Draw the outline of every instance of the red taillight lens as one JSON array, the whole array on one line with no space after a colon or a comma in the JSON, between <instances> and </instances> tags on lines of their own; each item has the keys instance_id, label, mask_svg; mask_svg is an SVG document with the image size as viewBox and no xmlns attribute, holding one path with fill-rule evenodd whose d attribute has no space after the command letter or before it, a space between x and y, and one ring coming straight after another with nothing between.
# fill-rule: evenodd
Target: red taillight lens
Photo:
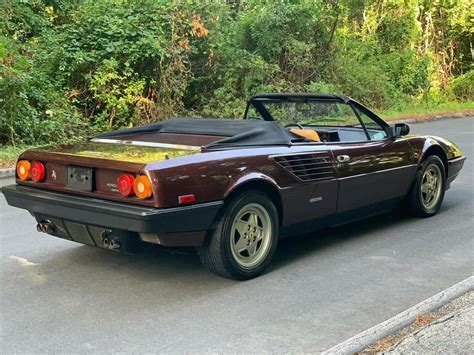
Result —
<instances>
[{"instance_id":1,"label":"red taillight lens","mask_svg":"<svg viewBox=\"0 0 474 355\"><path fill-rule=\"evenodd\" d=\"M19 160L17 164L16 171L18 176L21 180L25 180L29 179L30 175L30 171L31 165L29 161L27 160Z\"/></svg>"},{"instance_id":2,"label":"red taillight lens","mask_svg":"<svg viewBox=\"0 0 474 355\"><path fill-rule=\"evenodd\" d=\"M45 177L46 177L46 173L44 164L38 161L33 161L31 165L30 172L30 176L33 181L40 182L44 181Z\"/></svg>"},{"instance_id":3,"label":"red taillight lens","mask_svg":"<svg viewBox=\"0 0 474 355\"><path fill-rule=\"evenodd\" d=\"M117 186L120 193L122 195L127 197L132 195L134 191L134 177L132 174L128 173L124 173L119 176L117 180Z\"/></svg>"}]
</instances>

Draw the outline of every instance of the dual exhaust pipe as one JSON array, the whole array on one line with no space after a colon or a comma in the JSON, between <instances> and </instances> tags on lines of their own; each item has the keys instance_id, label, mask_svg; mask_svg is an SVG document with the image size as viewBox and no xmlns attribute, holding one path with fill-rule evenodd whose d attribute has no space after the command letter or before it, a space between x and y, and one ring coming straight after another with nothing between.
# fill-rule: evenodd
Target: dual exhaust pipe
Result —
<instances>
[{"instance_id":1,"label":"dual exhaust pipe","mask_svg":"<svg viewBox=\"0 0 474 355\"><path fill-rule=\"evenodd\" d=\"M44 220L37 224L37 228L36 226L38 232L41 232L50 234L55 232L56 228L54 224L50 221L48 220Z\"/></svg>"},{"instance_id":2,"label":"dual exhaust pipe","mask_svg":"<svg viewBox=\"0 0 474 355\"><path fill-rule=\"evenodd\" d=\"M102 247L112 250L118 250L120 249L122 245L121 244L118 240L108 237L107 233L103 233L102 236ZM47 233L47 234L51 234L55 233L56 229L56 226L49 220L44 220L39 223L38 223L36 227L38 232Z\"/></svg>"},{"instance_id":3,"label":"dual exhaust pipe","mask_svg":"<svg viewBox=\"0 0 474 355\"><path fill-rule=\"evenodd\" d=\"M104 237L102 240L103 247L107 249L116 250L120 249L121 248L121 244L120 242L110 238Z\"/></svg>"}]
</instances>

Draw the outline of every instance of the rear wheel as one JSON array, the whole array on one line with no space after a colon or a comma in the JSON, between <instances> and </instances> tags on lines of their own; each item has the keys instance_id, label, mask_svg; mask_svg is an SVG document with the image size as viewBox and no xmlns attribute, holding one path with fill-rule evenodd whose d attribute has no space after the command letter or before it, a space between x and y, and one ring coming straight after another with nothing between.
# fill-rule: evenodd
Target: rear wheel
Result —
<instances>
[{"instance_id":1,"label":"rear wheel","mask_svg":"<svg viewBox=\"0 0 474 355\"><path fill-rule=\"evenodd\" d=\"M408 197L409 209L412 214L419 217L430 217L437 213L443 201L445 191L446 179L445 169L443 163L439 157L434 155L428 157L423 163L422 167L417 174L415 182Z\"/></svg>"},{"instance_id":2,"label":"rear wheel","mask_svg":"<svg viewBox=\"0 0 474 355\"><path fill-rule=\"evenodd\" d=\"M278 236L278 214L272 201L264 194L258 191L247 191L228 202L223 212L217 220L206 244L200 250L200 258L204 265L212 272L224 277L243 280L252 278L260 274L269 264L277 246Z\"/></svg>"}]
</instances>

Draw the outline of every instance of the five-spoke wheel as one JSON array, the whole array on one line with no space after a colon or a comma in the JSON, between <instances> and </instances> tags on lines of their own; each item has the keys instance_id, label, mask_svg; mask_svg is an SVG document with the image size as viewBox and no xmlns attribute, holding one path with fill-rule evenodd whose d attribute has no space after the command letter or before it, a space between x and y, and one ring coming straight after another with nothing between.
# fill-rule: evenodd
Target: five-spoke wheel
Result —
<instances>
[{"instance_id":1,"label":"five-spoke wheel","mask_svg":"<svg viewBox=\"0 0 474 355\"><path fill-rule=\"evenodd\" d=\"M431 209L438 203L439 197L441 193L442 182L442 175L441 170L438 165L434 164L430 164L423 173L420 191L421 193L421 198L423 205L426 209Z\"/></svg>"},{"instance_id":2,"label":"five-spoke wheel","mask_svg":"<svg viewBox=\"0 0 474 355\"><path fill-rule=\"evenodd\" d=\"M262 272L269 263L275 251L278 239L279 222L277 210L271 199L261 191L251 190L236 196L228 201L223 212L216 222L215 226L206 243L199 252L202 261L210 271L225 277L237 279L248 279L256 276Z\"/></svg>"},{"instance_id":3,"label":"five-spoke wheel","mask_svg":"<svg viewBox=\"0 0 474 355\"><path fill-rule=\"evenodd\" d=\"M267 254L271 243L272 233L272 223L269 214L263 206L255 203L251 203L243 207L236 216L233 222L231 240L231 248L232 254L235 259L242 267L249 268L259 264L263 260Z\"/></svg>"},{"instance_id":4,"label":"five-spoke wheel","mask_svg":"<svg viewBox=\"0 0 474 355\"><path fill-rule=\"evenodd\" d=\"M438 156L432 155L427 157L423 163L419 172L418 173L413 186L408 196L409 209L415 216L424 217L429 217L437 213L442 203L444 196L446 181L446 175L444 166L442 161Z\"/></svg>"}]
</instances>

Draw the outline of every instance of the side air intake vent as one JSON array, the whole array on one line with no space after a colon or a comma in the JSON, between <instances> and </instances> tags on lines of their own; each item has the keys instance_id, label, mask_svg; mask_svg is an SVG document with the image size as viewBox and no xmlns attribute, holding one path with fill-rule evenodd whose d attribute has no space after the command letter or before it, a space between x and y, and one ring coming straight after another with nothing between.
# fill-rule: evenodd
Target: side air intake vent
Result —
<instances>
[{"instance_id":1,"label":"side air intake vent","mask_svg":"<svg viewBox=\"0 0 474 355\"><path fill-rule=\"evenodd\" d=\"M333 165L329 155L326 151L322 153L305 154L281 156L272 157L278 164L303 181L311 181L325 179L332 179L334 175Z\"/></svg>"}]
</instances>

